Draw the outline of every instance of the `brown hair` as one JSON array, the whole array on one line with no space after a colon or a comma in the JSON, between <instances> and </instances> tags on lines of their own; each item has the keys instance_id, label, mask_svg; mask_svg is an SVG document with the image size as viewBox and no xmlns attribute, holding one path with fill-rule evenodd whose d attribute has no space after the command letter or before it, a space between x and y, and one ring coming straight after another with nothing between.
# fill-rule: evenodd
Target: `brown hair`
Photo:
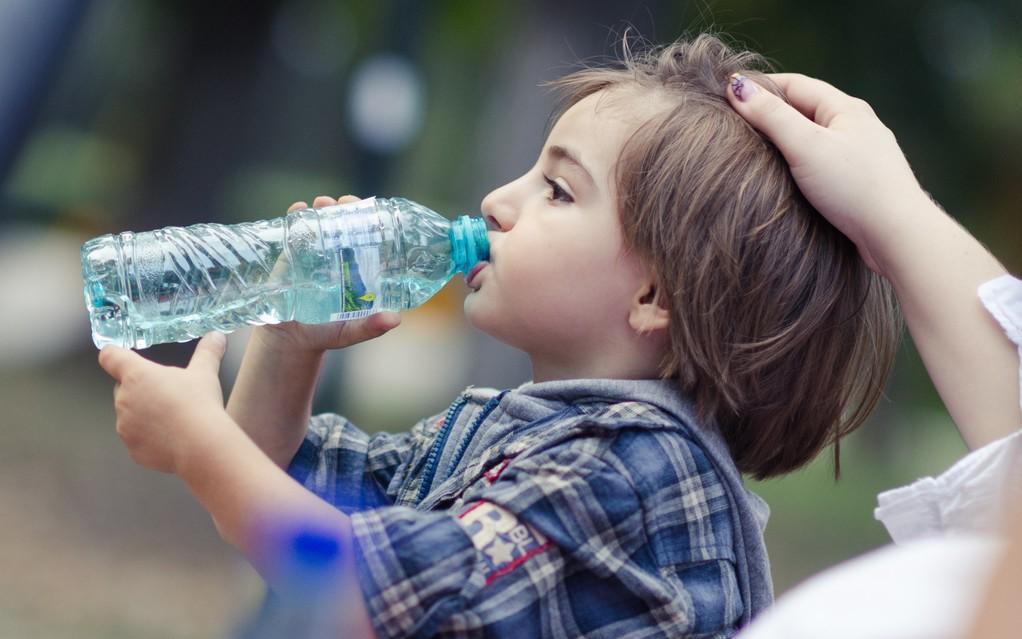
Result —
<instances>
[{"instance_id":1,"label":"brown hair","mask_svg":"<svg viewBox=\"0 0 1022 639\"><path fill-rule=\"evenodd\" d=\"M853 243L827 222L802 196L781 153L732 109L724 93L730 74L740 71L783 98L783 93L763 74L769 64L758 54L732 49L715 35L703 34L693 39L632 53L625 35L623 59L619 65L579 70L550 83L564 98L559 114L586 96L611 89L605 96L620 107L637 98L655 107L625 144L616 168L618 208L626 245L656 273L658 301L669 311L669 349L661 363L661 375L677 379L681 391L693 400L701 420L714 422L723 434L739 469L760 479L796 470L834 442L835 477L839 472L839 439L864 423L877 404L894 361L902 324L890 284L866 268Z\"/></svg>"}]
</instances>

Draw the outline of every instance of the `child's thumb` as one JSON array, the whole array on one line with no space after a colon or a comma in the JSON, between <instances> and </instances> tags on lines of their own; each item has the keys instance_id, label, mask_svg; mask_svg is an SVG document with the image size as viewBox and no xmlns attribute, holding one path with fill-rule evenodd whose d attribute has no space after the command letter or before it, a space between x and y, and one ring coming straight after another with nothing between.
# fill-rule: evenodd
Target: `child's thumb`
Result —
<instances>
[{"instance_id":1,"label":"child's thumb","mask_svg":"<svg viewBox=\"0 0 1022 639\"><path fill-rule=\"evenodd\" d=\"M225 352L227 343L226 336L222 333L213 331L207 334L199 341L192 356L188 366L189 369L202 369L216 373L219 372L219 367Z\"/></svg>"},{"instance_id":2,"label":"child's thumb","mask_svg":"<svg viewBox=\"0 0 1022 639\"><path fill-rule=\"evenodd\" d=\"M754 127L772 141L790 162L804 144L806 138L822 128L780 97L757 84L745 76L737 73L731 76L727 94L729 101L734 109Z\"/></svg>"}]
</instances>

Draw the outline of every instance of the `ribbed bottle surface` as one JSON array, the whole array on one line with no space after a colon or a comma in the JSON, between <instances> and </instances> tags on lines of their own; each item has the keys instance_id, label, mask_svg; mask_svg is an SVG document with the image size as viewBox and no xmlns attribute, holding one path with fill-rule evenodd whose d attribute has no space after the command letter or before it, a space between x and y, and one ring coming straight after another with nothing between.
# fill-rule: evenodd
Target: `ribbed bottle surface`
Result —
<instances>
[{"instance_id":1,"label":"ribbed bottle surface","mask_svg":"<svg viewBox=\"0 0 1022 639\"><path fill-rule=\"evenodd\" d=\"M97 348L112 344L142 349L157 343L189 341L213 330L229 332L243 326L294 320L309 324L352 319L387 310L396 311L416 307L431 297L458 272L467 272L477 261L488 257L484 224L480 218L463 218L456 227L475 232L457 234L445 217L405 199L370 199L318 209L303 209L273 220L232 225L200 224L187 227L171 227L149 232L106 235L87 242L81 250L86 302ZM467 265L465 254L474 257Z\"/></svg>"}]
</instances>

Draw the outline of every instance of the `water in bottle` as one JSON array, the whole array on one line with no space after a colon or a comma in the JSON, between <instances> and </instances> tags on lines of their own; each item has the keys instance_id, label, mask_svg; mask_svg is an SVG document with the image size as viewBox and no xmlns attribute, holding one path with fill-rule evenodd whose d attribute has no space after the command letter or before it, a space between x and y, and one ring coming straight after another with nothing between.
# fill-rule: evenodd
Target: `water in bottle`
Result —
<instances>
[{"instance_id":1,"label":"water in bottle","mask_svg":"<svg viewBox=\"0 0 1022 639\"><path fill-rule=\"evenodd\" d=\"M485 221L477 217L462 216L453 222L423 206L404 199L372 198L318 209L305 208L276 219L231 225L203 224L144 232L102 236L85 243L82 249L83 277L94 342L99 349L108 343L141 349L157 343L189 341L215 329L227 333L240 327L294 320L311 324L359 318L381 311L399 311L423 304L457 273L467 274L476 263L489 258Z\"/></svg>"}]
</instances>

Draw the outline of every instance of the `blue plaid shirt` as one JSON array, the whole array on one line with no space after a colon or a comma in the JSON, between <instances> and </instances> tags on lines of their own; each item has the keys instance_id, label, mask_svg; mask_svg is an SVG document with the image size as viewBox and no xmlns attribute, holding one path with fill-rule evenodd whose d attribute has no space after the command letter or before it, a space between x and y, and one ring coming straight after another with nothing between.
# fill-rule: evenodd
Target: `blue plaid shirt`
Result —
<instances>
[{"instance_id":1,"label":"blue plaid shirt","mask_svg":"<svg viewBox=\"0 0 1022 639\"><path fill-rule=\"evenodd\" d=\"M468 388L445 413L422 420L407 433L368 435L337 414L316 415L290 469L292 477L351 516L357 569L369 612L378 637L730 637L750 615L737 574L734 495L689 425L651 403L583 396L570 399L530 394L526 385L513 391Z\"/></svg>"}]
</instances>

